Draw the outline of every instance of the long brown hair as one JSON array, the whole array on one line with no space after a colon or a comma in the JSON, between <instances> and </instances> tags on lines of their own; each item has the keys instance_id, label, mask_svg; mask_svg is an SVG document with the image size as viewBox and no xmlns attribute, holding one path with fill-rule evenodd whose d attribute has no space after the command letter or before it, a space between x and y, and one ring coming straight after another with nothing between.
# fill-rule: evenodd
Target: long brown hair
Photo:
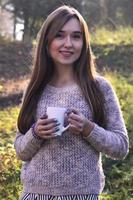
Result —
<instances>
[{"instance_id":1,"label":"long brown hair","mask_svg":"<svg viewBox=\"0 0 133 200\"><path fill-rule=\"evenodd\" d=\"M74 17L78 19L82 29L83 33L83 46L82 51L80 57L74 64L74 71L78 81L78 83L81 88L86 100L90 106L93 114L94 121L103 127L104 121L103 95L95 78L95 67L91 49L90 45L90 41L88 28L87 24L79 12L75 9L71 7L67 6L61 6L49 15L42 26L41 30L39 31L37 45L35 54L34 59L34 66L31 78L28 86L26 92L18 118L18 128L21 133L25 134L34 122L34 117L36 110L38 100L44 88L49 83L53 76L54 72L54 65L49 55L49 45L56 35L61 29L65 23Z\"/></svg>"}]
</instances>

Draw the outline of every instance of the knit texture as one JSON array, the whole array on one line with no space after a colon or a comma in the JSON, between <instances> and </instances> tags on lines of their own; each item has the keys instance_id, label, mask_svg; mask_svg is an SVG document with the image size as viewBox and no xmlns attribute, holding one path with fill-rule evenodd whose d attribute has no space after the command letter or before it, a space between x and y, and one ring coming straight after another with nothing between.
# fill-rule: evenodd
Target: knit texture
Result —
<instances>
[{"instance_id":1,"label":"knit texture","mask_svg":"<svg viewBox=\"0 0 133 200\"><path fill-rule=\"evenodd\" d=\"M88 137L84 137L81 135L77 135L68 131L64 132L62 135L55 138L44 140L39 140L34 137L31 129L24 135L18 132L14 144L18 157L24 161L21 173L21 180L24 186L24 192L29 193L34 193L50 195L63 195L86 194L100 194L104 187L105 179L102 167L101 158L101 152L114 159L123 159L128 152L128 139L126 130L118 101L114 91L108 82L103 77L97 77L97 80L103 93L105 98L104 103L105 111L105 115L107 123L105 129L95 124L94 128L91 132ZM36 119L37 119L43 116L48 106L55 106L69 108L74 108L78 110L86 117L91 120L93 120L91 110L84 97L81 90L77 84L69 87L58 88L48 85L44 90L38 104L36 114Z\"/></svg>"}]
</instances>

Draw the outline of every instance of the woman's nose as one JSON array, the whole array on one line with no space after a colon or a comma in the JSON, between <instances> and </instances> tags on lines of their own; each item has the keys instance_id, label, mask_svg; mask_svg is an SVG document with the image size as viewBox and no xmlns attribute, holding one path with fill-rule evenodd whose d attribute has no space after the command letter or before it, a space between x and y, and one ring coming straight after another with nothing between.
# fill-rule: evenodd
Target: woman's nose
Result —
<instances>
[{"instance_id":1,"label":"woman's nose","mask_svg":"<svg viewBox=\"0 0 133 200\"><path fill-rule=\"evenodd\" d=\"M72 45L71 37L69 36L67 36L65 40L65 46L67 47L71 47Z\"/></svg>"}]
</instances>

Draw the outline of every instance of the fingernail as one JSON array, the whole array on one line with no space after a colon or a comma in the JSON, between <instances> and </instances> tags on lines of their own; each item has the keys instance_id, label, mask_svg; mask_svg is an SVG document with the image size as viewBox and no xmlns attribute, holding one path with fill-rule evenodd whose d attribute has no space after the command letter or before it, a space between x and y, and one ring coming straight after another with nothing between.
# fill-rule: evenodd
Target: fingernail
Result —
<instances>
[{"instance_id":1,"label":"fingernail","mask_svg":"<svg viewBox=\"0 0 133 200\"><path fill-rule=\"evenodd\" d=\"M41 117L40 118L40 119L44 119L47 118L47 114L45 114Z\"/></svg>"},{"instance_id":2,"label":"fingernail","mask_svg":"<svg viewBox=\"0 0 133 200\"><path fill-rule=\"evenodd\" d=\"M54 117L54 122L58 122L59 121L55 118Z\"/></svg>"},{"instance_id":3,"label":"fingernail","mask_svg":"<svg viewBox=\"0 0 133 200\"><path fill-rule=\"evenodd\" d=\"M57 121L56 126L59 126L61 124L58 122Z\"/></svg>"},{"instance_id":4,"label":"fingernail","mask_svg":"<svg viewBox=\"0 0 133 200\"><path fill-rule=\"evenodd\" d=\"M55 128L55 132L59 131L60 130L57 126L57 128Z\"/></svg>"},{"instance_id":5,"label":"fingernail","mask_svg":"<svg viewBox=\"0 0 133 200\"><path fill-rule=\"evenodd\" d=\"M55 133L53 133L53 136L59 136Z\"/></svg>"},{"instance_id":6,"label":"fingernail","mask_svg":"<svg viewBox=\"0 0 133 200\"><path fill-rule=\"evenodd\" d=\"M71 113L71 110L69 109L67 109L66 113L69 114Z\"/></svg>"}]
</instances>

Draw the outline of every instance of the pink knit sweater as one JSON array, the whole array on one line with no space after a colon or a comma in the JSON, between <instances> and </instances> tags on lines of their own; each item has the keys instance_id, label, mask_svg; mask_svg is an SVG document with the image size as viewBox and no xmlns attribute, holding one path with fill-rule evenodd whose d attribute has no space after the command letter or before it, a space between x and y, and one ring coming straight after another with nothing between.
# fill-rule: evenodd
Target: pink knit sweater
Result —
<instances>
[{"instance_id":1,"label":"pink knit sweater","mask_svg":"<svg viewBox=\"0 0 133 200\"><path fill-rule=\"evenodd\" d=\"M88 137L84 138L80 135L76 135L67 131L63 133L63 135L52 139L42 140L36 139L32 134L31 128L25 135L18 132L14 143L17 155L20 159L24 161L21 173L21 178L24 188L24 192L31 193L36 193L50 195L61 195L84 194L100 194L103 190L105 178L102 167L101 158L101 152L114 159L123 159L128 152L128 139L126 130L117 98L110 84L103 78L97 77L105 98L104 105L105 103L105 113L107 124L105 129L95 124L94 128ZM55 106L78 109L83 115L92 121L92 114L89 107L86 102L78 85L74 85L69 87L58 88L48 85L44 90L38 104L36 114L36 120L45 113L48 106Z\"/></svg>"}]
</instances>

